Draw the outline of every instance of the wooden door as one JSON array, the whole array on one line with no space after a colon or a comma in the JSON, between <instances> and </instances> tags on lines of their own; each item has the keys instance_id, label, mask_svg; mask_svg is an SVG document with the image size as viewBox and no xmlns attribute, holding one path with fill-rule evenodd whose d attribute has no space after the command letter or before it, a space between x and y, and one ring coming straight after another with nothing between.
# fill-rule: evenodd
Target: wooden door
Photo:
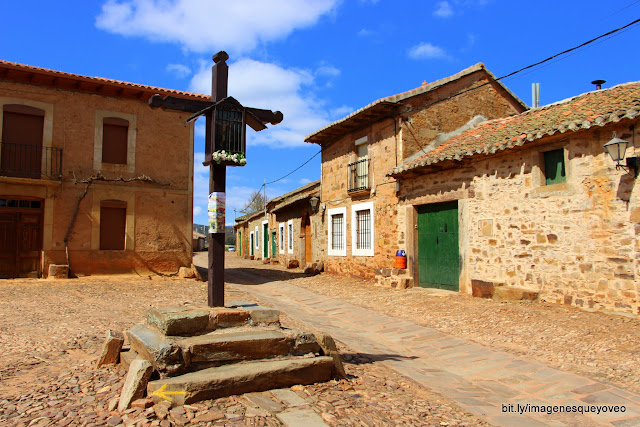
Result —
<instances>
[{"instance_id":1,"label":"wooden door","mask_svg":"<svg viewBox=\"0 0 640 427\"><path fill-rule=\"evenodd\" d=\"M39 277L41 272L42 230L42 200L31 200L0 198L0 278L31 277Z\"/></svg>"},{"instance_id":2,"label":"wooden door","mask_svg":"<svg viewBox=\"0 0 640 427\"><path fill-rule=\"evenodd\" d=\"M304 223L305 255L305 263L312 263L312 244L311 227L310 218L307 214L304 219Z\"/></svg>"},{"instance_id":3,"label":"wooden door","mask_svg":"<svg viewBox=\"0 0 640 427\"><path fill-rule=\"evenodd\" d=\"M269 258L269 237L268 226L267 224L263 224L263 259L265 259Z\"/></svg>"},{"instance_id":4,"label":"wooden door","mask_svg":"<svg viewBox=\"0 0 640 427\"><path fill-rule=\"evenodd\" d=\"M271 232L271 258L273 259L277 259L277 234L275 230Z\"/></svg>"},{"instance_id":5,"label":"wooden door","mask_svg":"<svg viewBox=\"0 0 640 427\"><path fill-rule=\"evenodd\" d=\"M457 202L449 202L422 206L418 207L418 239L419 263L418 267L419 279L419 285L423 287L438 288L459 291L459 264L458 221L458 213Z\"/></svg>"}]
</instances>

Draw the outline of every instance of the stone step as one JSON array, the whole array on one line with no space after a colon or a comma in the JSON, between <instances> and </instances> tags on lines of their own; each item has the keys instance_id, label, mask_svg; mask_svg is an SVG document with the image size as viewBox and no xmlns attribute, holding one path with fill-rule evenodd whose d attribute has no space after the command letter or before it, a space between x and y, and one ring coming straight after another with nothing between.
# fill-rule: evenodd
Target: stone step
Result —
<instances>
[{"instance_id":1,"label":"stone step","mask_svg":"<svg viewBox=\"0 0 640 427\"><path fill-rule=\"evenodd\" d=\"M277 330L266 330L255 328L240 330L221 330L202 335L179 339L175 343L181 347L187 366L201 362L224 362L260 359L286 355L292 351L295 338Z\"/></svg>"},{"instance_id":2,"label":"stone step","mask_svg":"<svg viewBox=\"0 0 640 427\"><path fill-rule=\"evenodd\" d=\"M150 309L147 314L147 323L155 327L164 334L168 336L186 336L200 334L210 330L248 325L279 325L279 311L259 306L253 303L241 303L228 307L213 307L185 306Z\"/></svg>"},{"instance_id":3,"label":"stone step","mask_svg":"<svg viewBox=\"0 0 640 427\"><path fill-rule=\"evenodd\" d=\"M206 334L187 337L167 337L154 327L138 323L126 333L131 349L150 362L162 378L213 366L241 361L261 359L292 355L301 355L310 353L319 354L323 351L313 335L294 329L284 329L273 327L247 326L240 328L219 329Z\"/></svg>"},{"instance_id":4,"label":"stone step","mask_svg":"<svg viewBox=\"0 0 640 427\"><path fill-rule=\"evenodd\" d=\"M289 387L298 384L305 385L329 380L332 376L334 371L334 363L332 358L327 356L297 358L278 360L254 361L220 366L178 376L149 382L147 388L147 394L153 398L154 402L169 400L178 405L194 403L199 401L252 392L263 391L275 388Z\"/></svg>"}]
</instances>

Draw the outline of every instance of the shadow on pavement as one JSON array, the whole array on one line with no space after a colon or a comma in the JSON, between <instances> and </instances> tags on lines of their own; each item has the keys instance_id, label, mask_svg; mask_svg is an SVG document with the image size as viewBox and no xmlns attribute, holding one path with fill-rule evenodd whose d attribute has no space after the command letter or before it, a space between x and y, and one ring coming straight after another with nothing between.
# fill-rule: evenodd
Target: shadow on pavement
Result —
<instances>
[{"instance_id":1,"label":"shadow on pavement","mask_svg":"<svg viewBox=\"0 0 640 427\"><path fill-rule=\"evenodd\" d=\"M417 356L406 356L398 354L380 354L358 353L340 353L340 357L344 362L357 365L374 363L374 362L391 360L396 361L417 359Z\"/></svg>"},{"instance_id":2,"label":"shadow on pavement","mask_svg":"<svg viewBox=\"0 0 640 427\"><path fill-rule=\"evenodd\" d=\"M256 268L227 268L225 271L225 282L230 284L251 285L259 285L271 282L292 280L309 276L301 272L271 270ZM196 268L203 279L207 282L208 272L207 268L196 266Z\"/></svg>"}]
</instances>

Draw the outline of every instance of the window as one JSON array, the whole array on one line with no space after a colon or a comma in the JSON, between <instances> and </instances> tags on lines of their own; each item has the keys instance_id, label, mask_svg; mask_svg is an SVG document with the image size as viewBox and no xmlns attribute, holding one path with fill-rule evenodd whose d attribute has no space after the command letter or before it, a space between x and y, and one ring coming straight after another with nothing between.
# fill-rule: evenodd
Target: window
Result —
<instances>
[{"instance_id":1,"label":"window","mask_svg":"<svg viewBox=\"0 0 640 427\"><path fill-rule=\"evenodd\" d=\"M255 249L258 250L259 248L259 228L256 224L254 233Z\"/></svg>"},{"instance_id":2,"label":"window","mask_svg":"<svg viewBox=\"0 0 640 427\"><path fill-rule=\"evenodd\" d=\"M340 207L342 208L328 209L328 215L329 219L328 224L329 225L328 232L328 255L333 256L346 256L346 207Z\"/></svg>"},{"instance_id":3,"label":"window","mask_svg":"<svg viewBox=\"0 0 640 427\"><path fill-rule=\"evenodd\" d=\"M566 182L566 174L564 158L564 150L562 149L548 151L543 153L544 159L544 172L546 185L552 185Z\"/></svg>"},{"instance_id":4,"label":"window","mask_svg":"<svg viewBox=\"0 0 640 427\"><path fill-rule=\"evenodd\" d=\"M279 223L279 253L284 255L285 251L285 223L283 222L284 223Z\"/></svg>"},{"instance_id":5,"label":"window","mask_svg":"<svg viewBox=\"0 0 640 427\"><path fill-rule=\"evenodd\" d=\"M97 110L95 121L94 160L94 169L99 170L107 170L117 172L135 172L136 120L136 115L110 111Z\"/></svg>"},{"instance_id":6,"label":"window","mask_svg":"<svg viewBox=\"0 0 640 427\"><path fill-rule=\"evenodd\" d=\"M369 174L368 138L366 136L355 141L357 157L357 161L348 165L349 173L348 191L356 191L370 189Z\"/></svg>"},{"instance_id":7,"label":"window","mask_svg":"<svg viewBox=\"0 0 640 427\"><path fill-rule=\"evenodd\" d=\"M103 119L103 134L102 157L102 163L121 164L127 164L127 152L129 123L127 120L115 117L107 117Z\"/></svg>"},{"instance_id":8,"label":"window","mask_svg":"<svg viewBox=\"0 0 640 427\"><path fill-rule=\"evenodd\" d=\"M288 241L288 251L289 255L294 253L293 248L293 220L289 220L287 223Z\"/></svg>"},{"instance_id":9,"label":"window","mask_svg":"<svg viewBox=\"0 0 640 427\"><path fill-rule=\"evenodd\" d=\"M352 251L354 256L374 256L374 250L373 243L374 233L373 210L373 202L366 202L368 203L357 204L352 206L352 228L351 232L352 238Z\"/></svg>"},{"instance_id":10,"label":"window","mask_svg":"<svg viewBox=\"0 0 640 427\"><path fill-rule=\"evenodd\" d=\"M100 250L125 250L126 228L126 202L115 200L105 200L100 202Z\"/></svg>"}]
</instances>

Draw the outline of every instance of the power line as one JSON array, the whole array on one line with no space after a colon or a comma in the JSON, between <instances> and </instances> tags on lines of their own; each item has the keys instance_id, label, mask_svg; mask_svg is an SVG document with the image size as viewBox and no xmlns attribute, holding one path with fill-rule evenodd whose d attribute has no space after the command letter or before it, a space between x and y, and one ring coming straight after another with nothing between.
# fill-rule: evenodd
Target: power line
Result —
<instances>
[{"instance_id":1,"label":"power line","mask_svg":"<svg viewBox=\"0 0 640 427\"><path fill-rule=\"evenodd\" d=\"M275 180L266 183L267 185L272 184L281 180L289 176L300 169L307 164L314 158L323 151L322 150L322 149L319 151L306 161L295 169L283 176Z\"/></svg>"},{"instance_id":2,"label":"power line","mask_svg":"<svg viewBox=\"0 0 640 427\"><path fill-rule=\"evenodd\" d=\"M588 45L602 38L610 36L618 32L634 25L640 22L640 18L628 23L628 24L605 33L579 45L553 55L545 59L517 70L495 79L496 82L507 78L552 60L560 56L576 50L580 48ZM444 101L481 88L492 83L492 81L487 82L482 84L437 100L430 103L423 104L410 110L403 111L402 114L419 110L421 109Z\"/></svg>"},{"instance_id":3,"label":"power line","mask_svg":"<svg viewBox=\"0 0 640 427\"><path fill-rule=\"evenodd\" d=\"M545 59L524 67L495 79L496 82L511 77L524 71L535 67L550 61L558 57L574 51L606 37L605 41L622 31L640 22L639 18L627 24L578 45L551 56ZM481 88L492 83L493 80L482 84L434 101L402 112L404 114L422 109L453 98L461 95ZM322 147L317 153L293 170L282 177L266 183L261 187L275 183L289 176L297 171L310 162L314 158L323 151ZM610 16L619 12L640 2L639 0L611 14Z\"/></svg>"}]
</instances>

